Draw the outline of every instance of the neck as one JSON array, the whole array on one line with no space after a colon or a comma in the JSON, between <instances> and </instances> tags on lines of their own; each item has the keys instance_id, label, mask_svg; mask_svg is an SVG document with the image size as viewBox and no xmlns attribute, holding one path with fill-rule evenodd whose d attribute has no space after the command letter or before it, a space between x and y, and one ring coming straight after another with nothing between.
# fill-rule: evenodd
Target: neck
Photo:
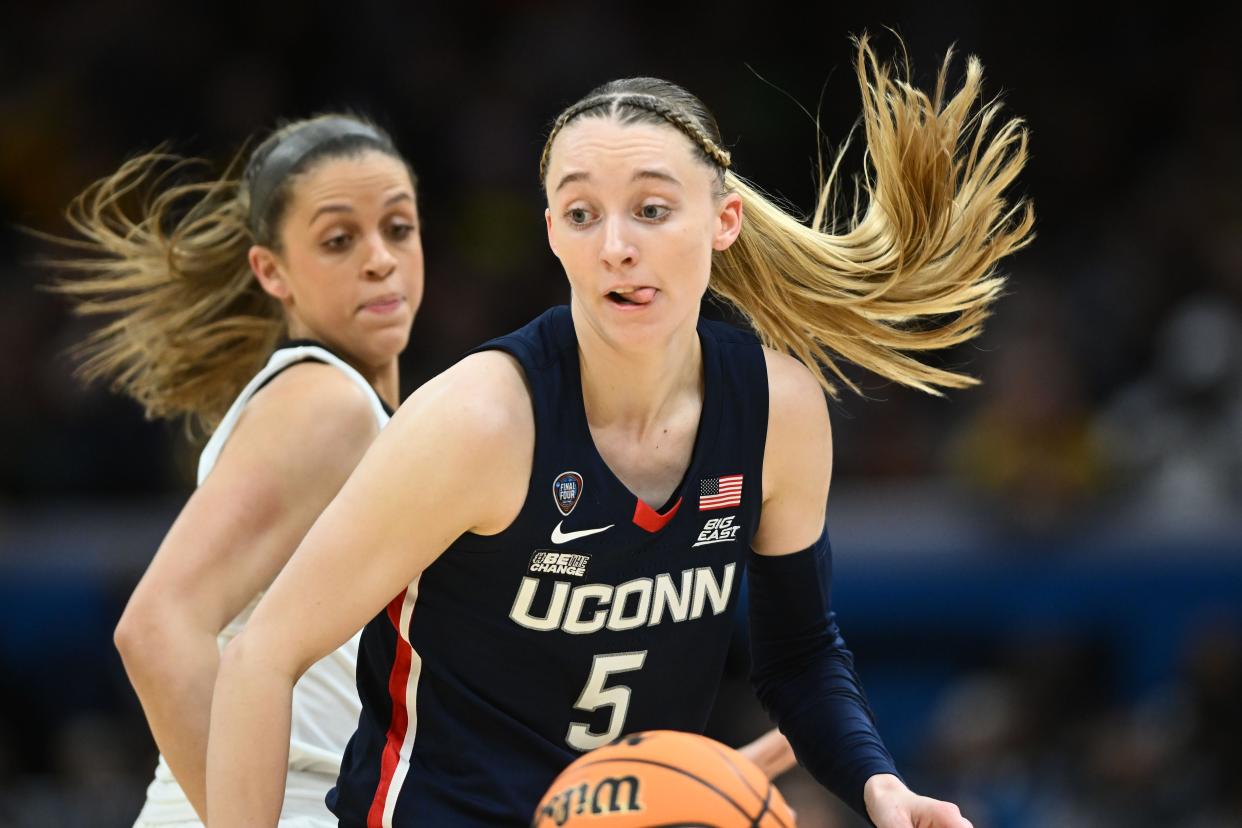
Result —
<instances>
[{"instance_id":1,"label":"neck","mask_svg":"<svg viewBox=\"0 0 1242 828\"><path fill-rule=\"evenodd\" d=\"M294 317L287 320L287 331L290 339L307 339L322 343L357 371L375 390L382 400L395 410L399 404L399 364L396 356L377 366L364 363L326 337L320 336Z\"/></svg>"},{"instance_id":2,"label":"neck","mask_svg":"<svg viewBox=\"0 0 1242 828\"><path fill-rule=\"evenodd\" d=\"M395 410L399 405L399 370L398 361L395 357L385 364L377 368L358 364L346 357L342 357L353 366L376 391L382 400Z\"/></svg>"},{"instance_id":3,"label":"neck","mask_svg":"<svg viewBox=\"0 0 1242 828\"><path fill-rule=\"evenodd\" d=\"M576 308L572 308L580 357L584 405L590 425L594 428L618 426L640 438L662 422L678 401L689 392L701 399L703 386L701 348L695 327L677 331L672 339L652 348L640 350L623 350L599 334Z\"/></svg>"}]
</instances>

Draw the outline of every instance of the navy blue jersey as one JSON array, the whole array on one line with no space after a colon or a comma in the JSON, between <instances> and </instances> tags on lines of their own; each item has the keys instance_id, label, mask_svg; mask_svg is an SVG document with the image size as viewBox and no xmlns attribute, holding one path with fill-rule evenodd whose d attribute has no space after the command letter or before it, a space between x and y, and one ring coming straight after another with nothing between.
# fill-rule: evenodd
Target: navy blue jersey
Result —
<instances>
[{"instance_id":1,"label":"navy blue jersey","mask_svg":"<svg viewBox=\"0 0 1242 828\"><path fill-rule=\"evenodd\" d=\"M363 708L359 726L346 751L337 787L327 800L343 826L526 826L549 783L577 755L630 732L651 729L704 730L721 676L747 553L760 515L762 467L768 412L767 376L762 350L754 336L716 322L699 321L704 373L704 403L690 464L680 485L666 504L645 505L614 476L595 448L585 415L576 338L569 308L558 306L518 331L481 347L506 351L519 361L528 379L536 425L533 465L526 499L514 523L495 536L462 535L367 627L362 637L357 680Z\"/></svg>"}]
</instances>

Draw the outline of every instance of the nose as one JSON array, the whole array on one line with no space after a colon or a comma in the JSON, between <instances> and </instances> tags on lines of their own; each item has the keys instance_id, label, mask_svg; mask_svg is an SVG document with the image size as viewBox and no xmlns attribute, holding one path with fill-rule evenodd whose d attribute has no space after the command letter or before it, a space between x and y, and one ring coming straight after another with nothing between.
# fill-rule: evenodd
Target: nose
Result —
<instances>
[{"instance_id":1,"label":"nose","mask_svg":"<svg viewBox=\"0 0 1242 828\"><path fill-rule=\"evenodd\" d=\"M600 253L600 257L603 263L613 269L627 269L634 266L638 260L638 249L631 239L624 217L611 217L605 220L604 229L604 237Z\"/></svg>"},{"instance_id":2,"label":"nose","mask_svg":"<svg viewBox=\"0 0 1242 828\"><path fill-rule=\"evenodd\" d=\"M390 249L385 239L378 232L369 236L368 250L369 254L365 267L365 273L369 278L381 280L391 274L397 265L397 260Z\"/></svg>"}]
</instances>

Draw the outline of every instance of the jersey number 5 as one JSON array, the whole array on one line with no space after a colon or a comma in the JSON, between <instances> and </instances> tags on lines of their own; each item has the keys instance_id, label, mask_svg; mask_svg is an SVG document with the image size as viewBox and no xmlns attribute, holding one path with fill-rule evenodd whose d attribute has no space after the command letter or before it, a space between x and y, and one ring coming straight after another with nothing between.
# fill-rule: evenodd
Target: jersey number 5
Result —
<instances>
[{"instance_id":1,"label":"jersey number 5","mask_svg":"<svg viewBox=\"0 0 1242 828\"><path fill-rule=\"evenodd\" d=\"M596 655L586 683L575 705L575 709L591 712L606 706L613 707L607 729L602 733L591 732L589 724L578 722L570 722L566 741L571 747L585 752L610 743L622 735L631 693L631 687L621 685L605 688L605 683L611 674L641 670L648 651Z\"/></svg>"}]
</instances>

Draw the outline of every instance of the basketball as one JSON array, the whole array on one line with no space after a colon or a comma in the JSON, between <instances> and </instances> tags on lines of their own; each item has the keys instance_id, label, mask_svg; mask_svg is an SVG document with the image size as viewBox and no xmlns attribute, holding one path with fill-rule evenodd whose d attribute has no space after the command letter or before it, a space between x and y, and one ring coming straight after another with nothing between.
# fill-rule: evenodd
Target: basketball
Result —
<instances>
[{"instance_id":1,"label":"basketball","mask_svg":"<svg viewBox=\"0 0 1242 828\"><path fill-rule=\"evenodd\" d=\"M559 775L546 792L532 822L532 828L599 826L603 828L786 828L796 825L793 812L762 771L737 751L704 736L679 731L649 731L634 734L580 756Z\"/></svg>"}]
</instances>

